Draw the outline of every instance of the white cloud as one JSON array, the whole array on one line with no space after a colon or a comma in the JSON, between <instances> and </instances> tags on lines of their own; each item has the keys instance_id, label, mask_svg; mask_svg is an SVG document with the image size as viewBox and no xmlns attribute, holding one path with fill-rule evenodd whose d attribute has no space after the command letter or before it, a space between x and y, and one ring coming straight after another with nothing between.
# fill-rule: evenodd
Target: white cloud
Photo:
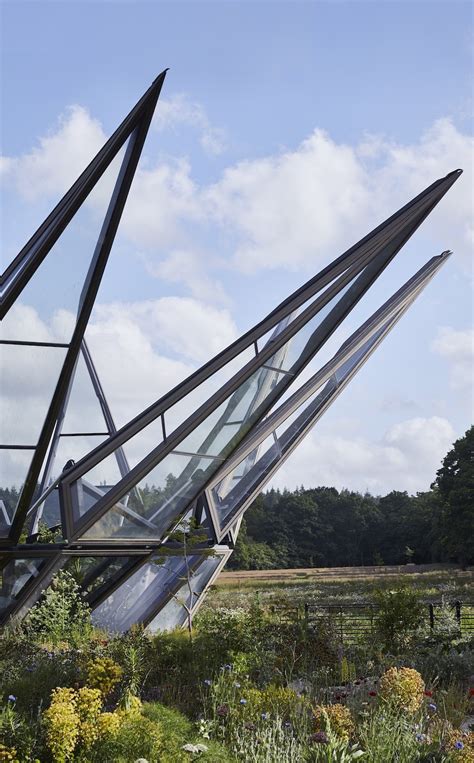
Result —
<instances>
[{"instance_id":1,"label":"white cloud","mask_svg":"<svg viewBox=\"0 0 474 763\"><path fill-rule=\"evenodd\" d=\"M380 442L374 442L362 437L351 437L346 435L343 428L330 434L319 434L317 429L304 440L272 481L272 486L293 488L302 484L306 486L325 485L358 490L363 492L367 489L374 494L383 494L391 490L406 490L411 493L428 489L442 460L455 438L455 432L448 420L434 416L430 418L419 417L403 421L391 427L385 434Z\"/></svg>"},{"instance_id":2,"label":"white cloud","mask_svg":"<svg viewBox=\"0 0 474 763\"><path fill-rule=\"evenodd\" d=\"M449 118L436 121L416 142L402 145L382 136L365 137L355 146L335 142L327 132L317 128L298 147L259 159L249 159L227 167L218 181L210 186L197 184L189 161L183 158L145 159L136 173L120 229L130 245L140 252L151 273L174 280L184 251L193 270L197 260L188 253L200 250L199 267L207 295L215 291L216 279L206 274L220 263L224 271L232 260L234 267L248 273L269 269L307 269L314 272L436 179L461 165L466 174L453 186L424 227L433 239L435 251L452 248L461 253L472 252L472 138L460 132ZM39 140L39 146L19 157L3 157L4 174L26 200L32 201L64 192L106 139L100 123L82 107L74 106L60 118L59 128ZM155 122L160 129L180 123L193 124L203 131L208 121L202 108L181 95L160 103ZM112 185L105 178L102 189L95 192L95 204L102 211ZM226 260L216 258L225 248ZM182 273L186 284L187 268ZM116 166L109 173L115 176Z\"/></svg>"},{"instance_id":3,"label":"white cloud","mask_svg":"<svg viewBox=\"0 0 474 763\"><path fill-rule=\"evenodd\" d=\"M221 282L207 274L205 269L209 267L209 258L204 251L199 253L188 250L174 250L164 259L156 263L145 258L148 270L153 276L171 283L184 284L195 297L210 303L216 302L223 305L228 304L229 299Z\"/></svg>"},{"instance_id":4,"label":"white cloud","mask_svg":"<svg viewBox=\"0 0 474 763\"><path fill-rule=\"evenodd\" d=\"M451 327L440 327L436 337L432 343L431 347L433 351L442 357L446 358L451 367L451 384L454 389L459 390L472 388L474 379L474 329L457 330Z\"/></svg>"},{"instance_id":5,"label":"white cloud","mask_svg":"<svg viewBox=\"0 0 474 763\"><path fill-rule=\"evenodd\" d=\"M352 243L436 179L461 166L466 174L450 191L433 214L433 224L440 250L451 247L470 253L472 238L472 197L469 191L472 180L472 138L459 132L450 119L440 119L412 145L400 145L381 137L366 138L357 147L338 144L324 131L317 129L295 149L276 156L242 162L225 170L222 179L207 191L207 201L221 224L235 233L237 240L235 263L238 268L248 271L277 267L297 268L311 264L314 269L330 260L334 253Z\"/></svg>"},{"instance_id":6,"label":"white cloud","mask_svg":"<svg viewBox=\"0 0 474 763\"><path fill-rule=\"evenodd\" d=\"M225 131L212 125L202 105L189 99L187 95L180 93L168 99L160 99L154 119L154 124L158 130L170 129L182 124L191 126L199 131L201 145L205 152L211 155L218 155L224 152L226 147Z\"/></svg>"},{"instance_id":7,"label":"white cloud","mask_svg":"<svg viewBox=\"0 0 474 763\"><path fill-rule=\"evenodd\" d=\"M74 104L59 118L57 129L39 138L38 145L29 152L19 157L3 157L5 178L14 183L19 193L26 201L33 202L45 196L62 194L68 189L106 141L106 136L99 121L93 118L85 108Z\"/></svg>"}]
</instances>

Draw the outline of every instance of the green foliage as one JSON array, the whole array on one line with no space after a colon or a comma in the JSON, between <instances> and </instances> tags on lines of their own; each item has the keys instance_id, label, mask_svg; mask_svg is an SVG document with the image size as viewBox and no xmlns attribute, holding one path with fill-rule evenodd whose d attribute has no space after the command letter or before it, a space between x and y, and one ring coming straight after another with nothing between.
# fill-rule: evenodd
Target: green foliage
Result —
<instances>
[{"instance_id":1,"label":"green foliage","mask_svg":"<svg viewBox=\"0 0 474 763\"><path fill-rule=\"evenodd\" d=\"M423 622L423 609L415 592L407 587L400 587L394 590L381 589L374 591L373 600L377 607L375 622L376 631L381 644L386 650L394 654L401 653L413 639L416 631Z\"/></svg>"},{"instance_id":2,"label":"green foliage","mask_svg":"<svg viewBox=\"0 0 474 763\"><path fill-rule=\"evenodd\" d=\"M123 676L123 670L115 661L107 657L98 657L87 664L86 675L86 683L89 687L99 689L104 697L108 696Z\"/></svg>"},{"instance_id":3,"label":"green foliage","mask_svg":"<svg viewBox=\"0 0 474 763\"><path fill-rule=\"evenodd\" d=\"M92 632L92 627L90 617L90 609L83 599L79 586L72 575L67 570L60 570L55 576L40 602L33 607L26 619L27 625L46 642L56 646L62 643L78 646L88 642Z\"/></svg>"},{"instance_id":4,"label":"green foliage","mask_svg":"<svg viewBox=\"0 0 474 763\"><path fill-rule=\"evenodd\" d=\"M120 702L125 709L129 707L131 698L141 695L143 685L146 673L147 653L150 649L150 643L141 626L135 626L128 632L113 639L110 643L110 652L113 659L118 665L122 673L119 685L119 694Z\"/></svg>"},{"instance_id":5,"label":"green foliage","mask_svg":"<svg viewBox=\"0 0 474 763\"><path fill-rule=\"evenodd\" d=\"M474 552L472 540L474 535L474 425L462 437L457 440L444 459L442 467L438 471L433 487L438 491L442 507L442 514L440 531L447 551L453 557L463 566L474 563Z\"/></svg>"}]
</instances>

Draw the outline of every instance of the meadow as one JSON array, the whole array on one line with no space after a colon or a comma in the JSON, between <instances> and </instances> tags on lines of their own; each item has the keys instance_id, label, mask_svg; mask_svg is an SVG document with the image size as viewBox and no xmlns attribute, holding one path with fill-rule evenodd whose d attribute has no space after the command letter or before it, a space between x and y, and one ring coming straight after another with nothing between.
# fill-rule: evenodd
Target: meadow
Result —
<instances>
[{"instance_id":1,"label":"meadow","mask_svg":"<svg viewBox=\"0 0 474 763\"><path fill-rule=\"evenodd\" d=\"M449 601L473 599L473 572L446 566L435 568L296 570L222 574L202 607L192 629L149 635L139 628L118 636L94 630L74 576L62 571L47 599L37 605L26 620L0 635L0 759L20 763L182 763L204 759L216 763L344 763L360 760L370 763L474 763L474 669L472 633L462 632ZM354 638L342 638L337 618L325 606L346 606L355 599L375 608L369 638L365 632ZM442 601L433 627L426 621L426 601ZM304 603L311 602L311 616L304 616Z\"/></svg>"}]
</instances>

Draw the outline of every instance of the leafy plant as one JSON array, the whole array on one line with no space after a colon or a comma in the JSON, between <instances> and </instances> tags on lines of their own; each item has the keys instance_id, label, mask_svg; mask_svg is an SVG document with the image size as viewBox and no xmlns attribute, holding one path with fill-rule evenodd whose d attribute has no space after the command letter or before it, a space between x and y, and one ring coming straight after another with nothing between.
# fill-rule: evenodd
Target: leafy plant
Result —
<instances>
[{"instance_id":1,"label":"leafy plant","mask_svg":"<svg viewBox=\"0 0 474 763\"><path fill-rule=\"evenodd\" d=\"M89 608L82 596L79 586L72 575L67 570L60 570L56 574L41 600L28 614L26 622L36 634L41 636L44 641L56 646L62 643L78 646L87 643L92 633L92 627Z\"/></svg>"}]
</instances>

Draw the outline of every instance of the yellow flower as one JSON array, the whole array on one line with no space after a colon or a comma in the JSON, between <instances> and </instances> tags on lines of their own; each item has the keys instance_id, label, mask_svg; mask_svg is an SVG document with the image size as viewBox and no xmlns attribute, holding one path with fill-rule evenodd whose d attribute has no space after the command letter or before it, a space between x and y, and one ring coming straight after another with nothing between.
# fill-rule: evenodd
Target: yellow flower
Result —
<instances>
[{"instance_id":1,"label":"yellow flower","mask_svg":"<svg viewBox=\"0 0 474 763\"><path fill-rule=\"evenodd\" d=\"M380 679L379 694L384 700L398 709L411 713L416 712L421 706L423 699L425 686L422 677L416 670L404 667L400 668L393 667L386 671Z\"/></svg>"},{"instance_id":2,"label":"yellow flower","mask_svg":"<svg viewBox=\"0 0 474 763\"><path fill-rule=\"evenodd\" d=\"M350 709L340 704L334 704L330 705L319 705L314 708L313 715L316 731L326 731L329 724L331 730L342 740L348 742L353 733L355 728Z\"/></svg>"}]
</instances>

